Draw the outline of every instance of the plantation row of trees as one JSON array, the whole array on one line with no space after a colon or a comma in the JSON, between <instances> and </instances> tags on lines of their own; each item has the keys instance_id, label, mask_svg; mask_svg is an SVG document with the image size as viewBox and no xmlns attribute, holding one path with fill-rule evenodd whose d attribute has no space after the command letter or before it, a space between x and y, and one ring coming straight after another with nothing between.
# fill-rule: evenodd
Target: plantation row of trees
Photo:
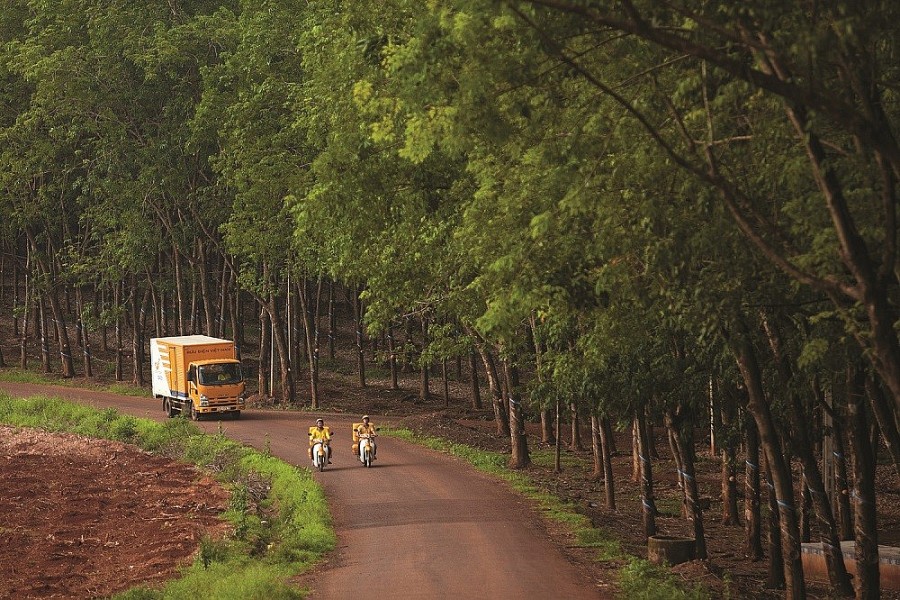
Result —
<instances>
[{"instance_id":1,"label":"plantation row of trees","mask_svg":"<svg viewBox=\"0 0 900 600\"><path fill-rule=\"evenodd\" d=\"M25 362L28 331L53 336L63 375L76 373L68 322L74 313L87 376L91 372L89 331L113 328L117 350L130 343L135 382L140 384L146 334L205 333L243 338L244 314L259 314L259 391L291 404L328 405L317 390L319 350L335 333L334 289L350 292L360 358L365 335L380 340L390 361L407 354L422 365L459 357L479 361L485 373L499 433L510 437L512 468L529 465L525 415L541 416L545 442L553 437L550 414L556 406L591 419L610 507L615 505L608 434L614 424L635 426L646 533L655 533L652 471L646 450L648 421L669 427L701 558L706 548L693 468L696 415L709 413L717 423L725 473L733 480L744 448L748 553L762 557L760 476L770 478L773 584L784 583L789 597L804 597L799 506L810 499L836 592L853 594L838 541L856 537L859 598L879 597L874 475L879 452L900 469L900 346L897 329L898 34L900 6L892 2L742 2L412 1L176 0L156 4L121 0L7 0L0 9L0 202L5 276L13 281L14 325ZM275 363L280 383L271 391L264 372ZM737 522L736 493L725 485L732 519ZM833 464L834 446L853 460ZM120 350L115 376L124 377Z\"/></svg>"}]
</instances>

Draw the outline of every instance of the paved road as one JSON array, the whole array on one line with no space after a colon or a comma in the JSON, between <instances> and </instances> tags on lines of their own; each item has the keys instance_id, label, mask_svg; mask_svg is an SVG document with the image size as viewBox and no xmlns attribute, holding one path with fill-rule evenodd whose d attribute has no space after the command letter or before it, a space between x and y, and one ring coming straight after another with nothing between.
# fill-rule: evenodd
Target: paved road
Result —
<instances>
[{"instance_id":1,"label":"paved road","mask_svg":"<svg viewBox=\"0 0 900 600\"><path fill-rule=\"evenodd\" d=\"M333 465L315 476L324 487L332 512L339 546L308 584L313 588L312 599L343 600L356 597L365 588L367 600L394 599L490 599L557 598L571 600L603 597L592 581L585 581L552 542L534 525L535 517L524 500L493 480L453 458L384 436L379 438L378 461L367 470L350 455L351 418L325 414L326 422L337 435ZM221 430L231 438L261 449L267 444L273 454L292 464L306 465L306 431L315 418L303 413L247 410L240 421L203 421L198 424L209 433ZM161 421L166 418L156 400L64 387L0 382L0 388L19 398L37 394L57 396L99 407L114 407L127 414Z\"/></svg>"}]
</instances>

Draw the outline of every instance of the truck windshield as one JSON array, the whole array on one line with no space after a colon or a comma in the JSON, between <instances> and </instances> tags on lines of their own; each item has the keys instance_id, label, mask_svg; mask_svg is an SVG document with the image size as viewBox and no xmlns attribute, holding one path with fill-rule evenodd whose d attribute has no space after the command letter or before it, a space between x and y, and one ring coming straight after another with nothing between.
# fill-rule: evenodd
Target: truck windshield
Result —
<instances>
[{"instance_id":1,"label":"truck windshield","mask_svg":"<svg viewBox=\"0 0 900 600\"><path fill-rule=\"evenodd\" d=\"M233 363L224 363L222 364L216 364L204 365L199 367L199 383L203 385L222 385L238 383L242 381L241 364Z\"/></svg>"}]
</instances>

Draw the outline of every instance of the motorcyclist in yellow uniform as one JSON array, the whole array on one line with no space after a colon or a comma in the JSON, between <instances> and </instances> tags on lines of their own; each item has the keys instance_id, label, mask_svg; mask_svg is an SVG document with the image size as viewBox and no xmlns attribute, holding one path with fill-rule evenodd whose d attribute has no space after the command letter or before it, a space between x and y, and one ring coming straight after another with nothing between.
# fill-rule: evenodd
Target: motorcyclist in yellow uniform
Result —
<instances>
[{"instance_id":1,"label":"motorcyclist in yellow uniform","mask_svg":"<svg viewBox=\"0 0 900 600\"><path fill-rule=\"evenodd\" d=\"M362 423L358 424L355 431L355 437L358 439L361 434L368 434L370 437L370 445L372 452L372 460L376 460L377 448L374 439L376 436L376 427L371 423L368 415L364 415L362 418Z\"/></svg>"},{"instance_id":2,"label":"motorcyclist in yellow uniform","mask_svg":"<svg viewBox=\"0 0 900 600\"><path fill-rule=\"evenodd\" d=\"M330 442L332 435L330 428L325 426L322 418L317 419L315 427L310 428L309 433L309 456L312 461L312 451L313 447L316 443L323 442L327 450L327 454L328 464L331 464L331 449Z\"/></svg>"}]
</instances>

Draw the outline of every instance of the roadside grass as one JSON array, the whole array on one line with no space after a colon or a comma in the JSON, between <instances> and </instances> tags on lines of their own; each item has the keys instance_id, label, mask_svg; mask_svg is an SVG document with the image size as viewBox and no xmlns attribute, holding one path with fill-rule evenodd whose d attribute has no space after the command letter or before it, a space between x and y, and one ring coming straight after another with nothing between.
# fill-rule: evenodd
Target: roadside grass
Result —
<instances>
[{"instance_id":1,"label":"roadside grass","mask_svg":"<svg viewBox=\"0 0 900 600\"><path fill-rule=\"evenodd\" d=\"M0 392L0 422L17 427L29 427L125 442L148 451L193 464L216 477L231 493L230 507L222 516L233 525L233 533L226 539L204 539L192 564L181 571L179 578L166 583L161 589L137 587L114 597L123 600L191 599L201 597L229 599L265 598L269 600L304 598L305 592L289 584L290 578L307 570L325 553L334 548L336 541L324 493L307 470L297 468L267 454L238 444L220 435L205 435L188 420L180 418L160 423L124 415L113 409L96 409L47 397L16 399Z\"/></svg>"},{"instance_id":2,"label":"roadside grass","mask_svg":"<svg viewBox=\"0 0 900 600\"><path fill-rule=\"evenodd\" d=\"M18 383L53 385L76 388L83 388L114 393L122 395L141 397L147 397L147 388L121 382L117 382L106 384L97 382L84 377L64 378L31 370L24 370L17 368L2 368L0 372L0 381Z\"/></svg>"},{"instance_id":3,"label":"roadside grass","mask_svg":"<svg viewBox=\"0 0 900 600\"><path fill-rule=\"evenodd\" d=\"M524 472L512 471L506 467L508 458L505 454L473 448L436 437L421 435L404 428L381 427L382 433L461 458L480 470L507 482L511 487L537 503L549 519L566 527L575 537L581 547L596 549L594 559L599 562L616 561L625 563L619 573L619 596L624 599L655 600L700 600L709 598L710 594L698 586L688 589L670 572L647 561L630 555L623 551L619 543L610 532L593 527L588 517L577 512L575 505L564 501L539 486ZM533 452L532 458L537 465L552 466L554 459L553 450ZM574 465L578 457L566 457L563 464Z\"/></svg>"}]
</instances>

